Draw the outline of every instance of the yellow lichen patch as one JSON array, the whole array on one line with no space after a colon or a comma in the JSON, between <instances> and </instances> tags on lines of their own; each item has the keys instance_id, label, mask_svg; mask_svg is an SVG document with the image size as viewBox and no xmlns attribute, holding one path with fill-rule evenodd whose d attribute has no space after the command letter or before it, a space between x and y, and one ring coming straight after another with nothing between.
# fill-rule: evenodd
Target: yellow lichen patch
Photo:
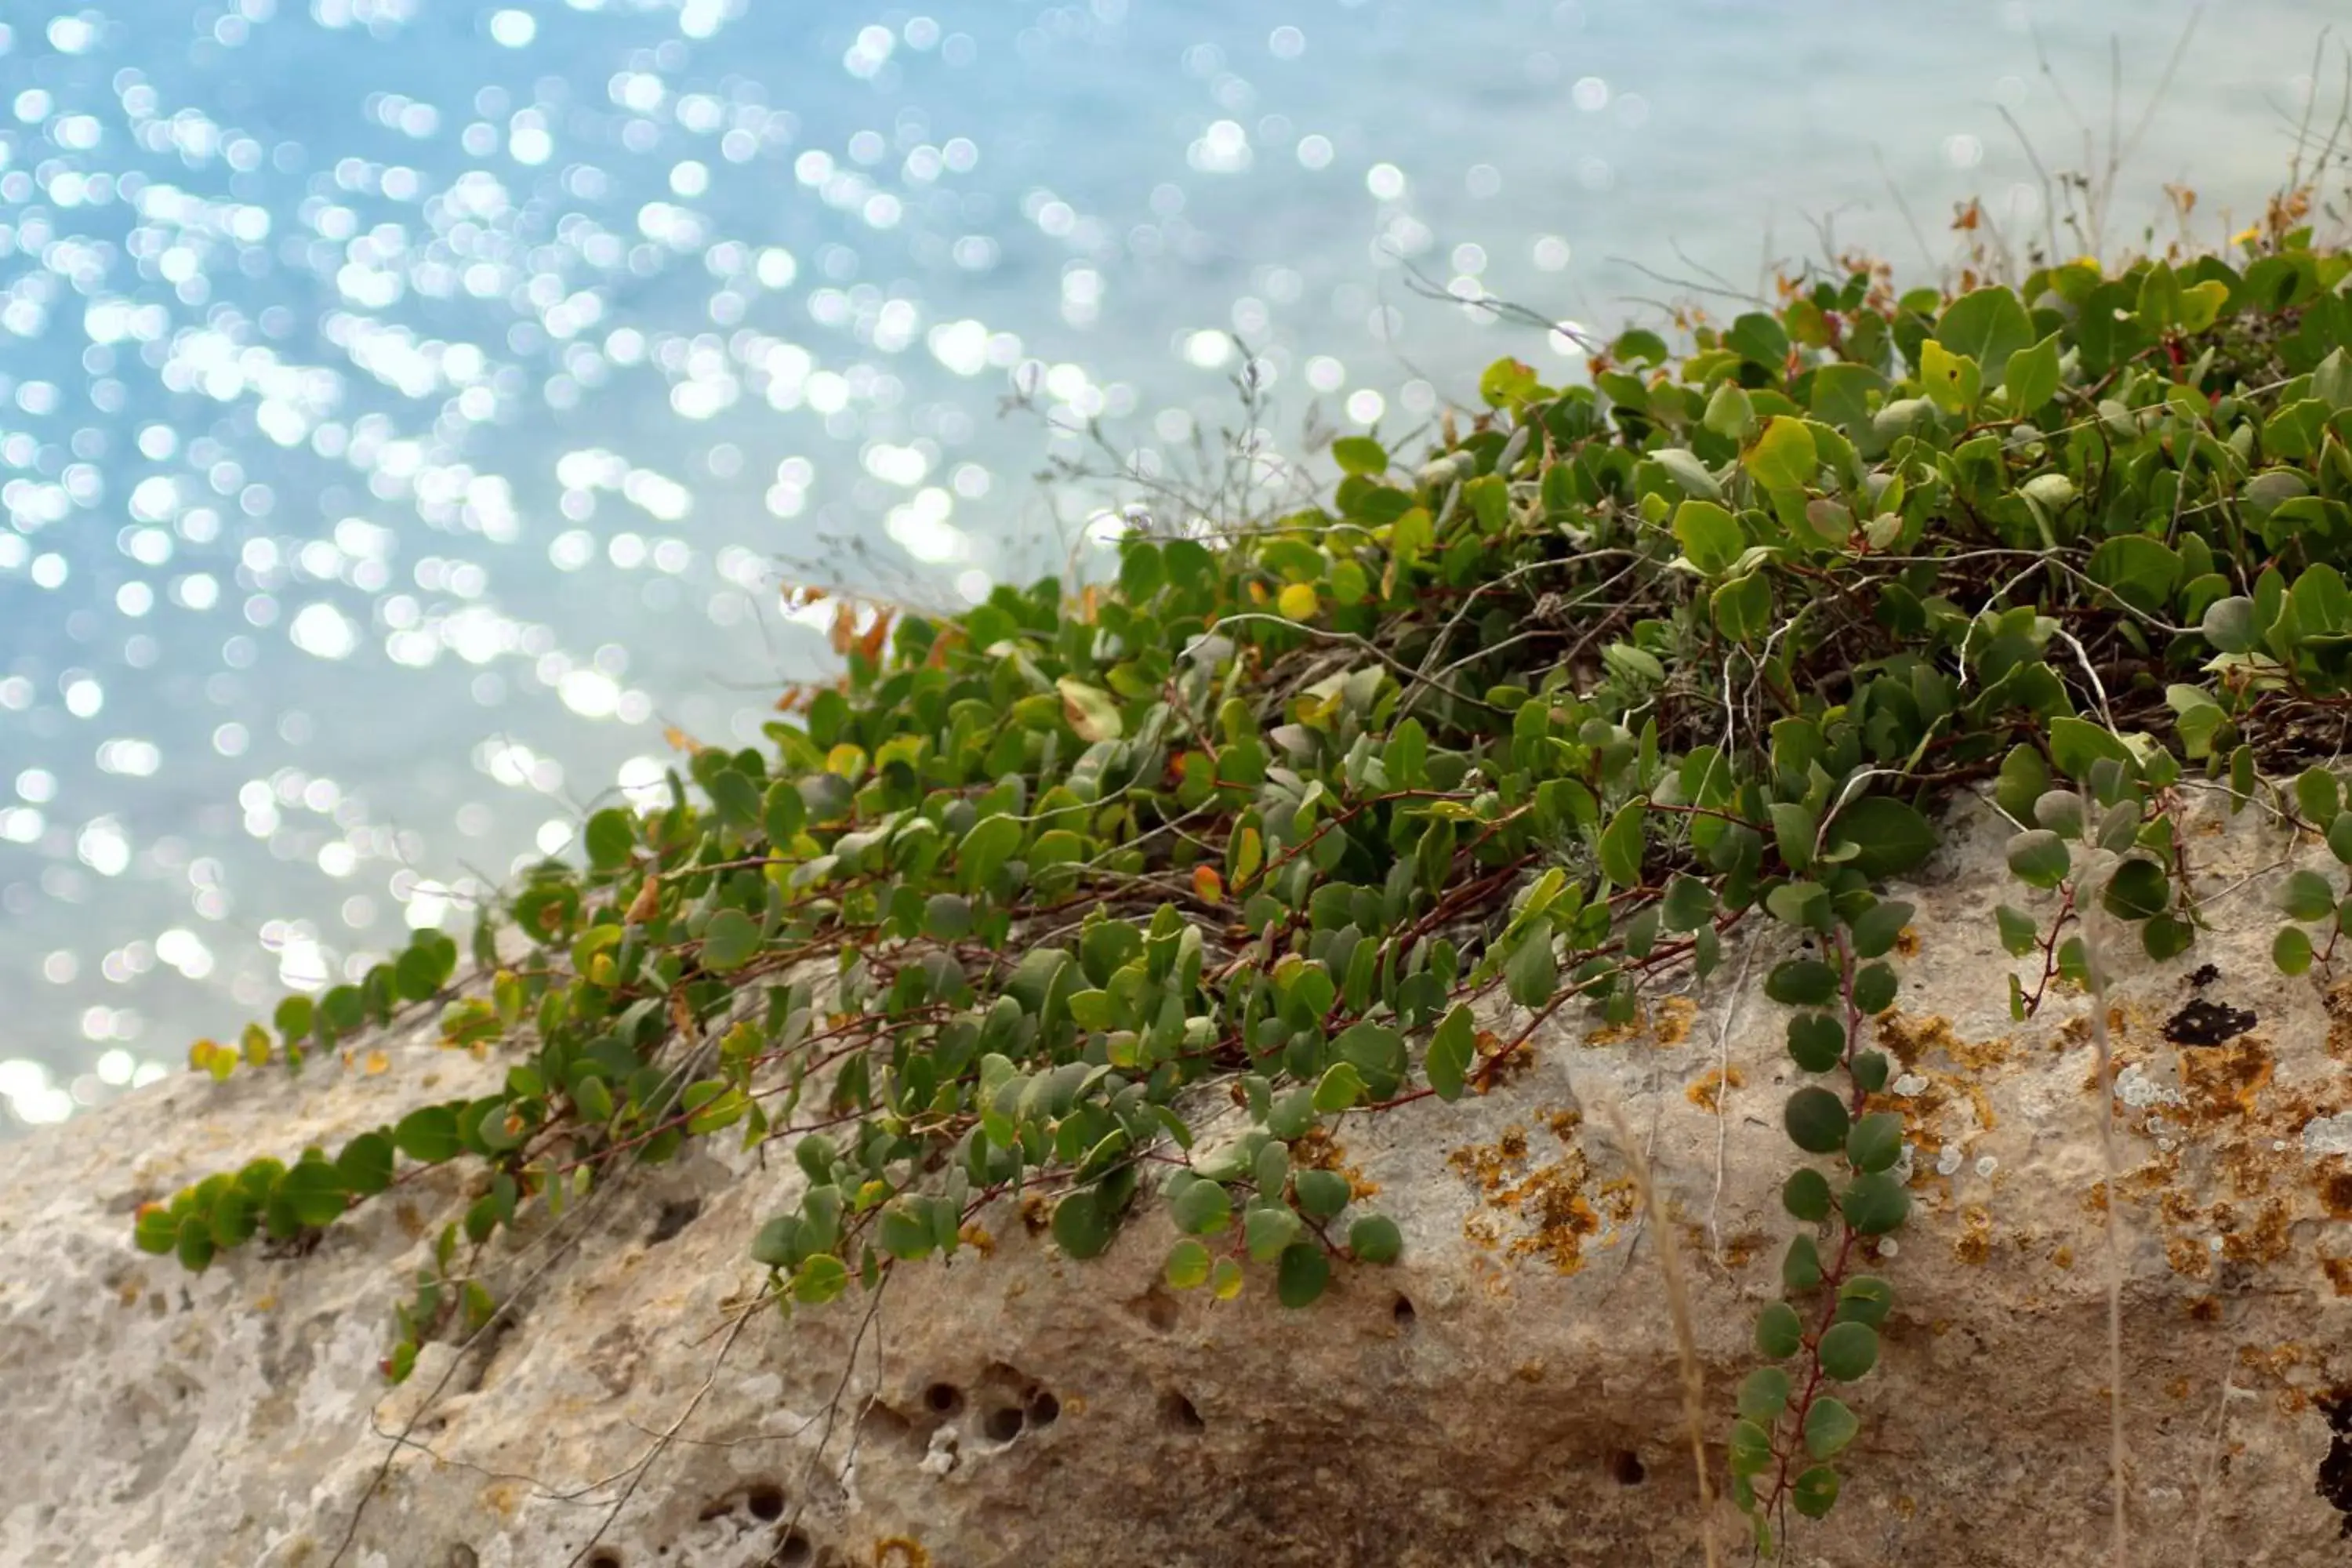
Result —
<instances>
[{"instance_id":1,"label":"yellow lichen patch","mask_svg":"<svg viewBox=\"0 0 2352 1568\"><path fill-rule=\"evenodd\" d=\"M1721 1090L1727 1086L1735 1089L1744 1085L1744 1076L1736 1066L1722 1069L1710 1069L1686 1088L1685 1095L1691 1103L1711 1113L1719 1111Z\"/></svg>"},{"instance_id":2,"label":"yellow lichen patch","mask_svg":"<svg viewBox=\"0 0 2352 1568\"><path fill-rule=\"evenodd\" d=\"M1544 1114L1543 1120L1555 1137L1564 1143L1571 1142L1582 1121L1582 1114L1579 1110L1571 1109Z\"/></svg>"},{"instance_id":3,"label":"yellow lichen patch","mask_svg":"<svg viewBox=\"0 0 2352 1568\"><path fill-rule=\"evenodd\" d=\"M1980 1205L1969 1205L1962 1212L1962 1233L1954 1245L1954 1255L1959 1262L1971 1266L1982 1266L1989 1258L1991 1238L1991 1220L1989 1211Z\"/></svg>"},{"instance_id":4,"label":"yellow lichen patch","mask_svg":"<svg viewBox=\"0 0 2352 1568\"><path fill-rule=\"evenodd\" d=\"M1360 1200L1376 1196L1381 1190L1379 1184L1367 1179L1359 1167L1346 1163L1344 1148L1331 1136L1328 1128L1318 1125L1290 1145L1291 1162L1295 1168L1307 1168L1329 1171L1342 1175L1349 1183L1353 1198Z\"/></svg>"},{"instance_id":5,"label":"yellow lichen patch","mask_svg":"<svg viewBox=\"0 0 2352 1568\"><path fill-rule=\"evenodd\" d=\"M2188 1048L2179 1053L2180 1077L2185 1100L2180 1120L2189 1123L2242 1119L2254 1114L2257 1097L2273 1078L2275 1060L2265 1041L2254 1036L2242 1036L2224 1047Z\"/></svg>"},{"instance_id":6,"label":"yellow lichen patch","mask_svg":"<svg viewBox=\"0 0 2352 1568\"><path fill-rule=\"evenodd\" d=\"M992 1256L996 1245L993 1237L984 1227L975 1222L964 1224L959 1230L959 1237L965 1244L972 1247L984 1258Z\"/></svg>"},{"instance_id":7,"label":"yellow lichen patch","mask_svg":"<svg viewBox=\"0 0 2352 1568\"><path fill-rule=\"evenodd\" d=\"M2322 1269L2331 1283L2335 1294L2339 1297L2352 1297L2352 1256L2337 1257L2323 1255L2320 1259Z\"/></svg>"},{"instance_id":8,"label":"yellow lichen patch","mask_svg":"<svg viewBox=\"0 0 2352 1568\"><path fill-rule=\"evenodd\" d=\"M1653 1027L1654 1043L1663 1047L1682 1044L1687 1037L1697 1011L1696 1002L1688 996L1675 995L1664 998L1659 1004Z\"/></svg>"},{"instance_id":9,"label":"yellow lichen patch","mask_svg":"<svg viewBox=\"0 0 2352 1568\"><path fill-rule=\"evenodd\" d=\"M1584 1193L1590 1169L1582 1151L1571 1144L1561 1160L1542 1165L1531 1162L1526 1130L1513 1125L1496 1144L1466 1146L1447 1155L1449 1165L1476 1186L1482 1205L1465 1219L1465 1237L1484 1247L1501 1247L1506 1257L1515 1259L1533 1258L1549 1262L1559 1274L1573 1273L1583 1265L1583 1242L1601 1229L1602 1219ZM1504 1239L1511 1228L1502 1215L1517 1216L1521 1233Z\"/></svg>"},{"instance_id":10,"label":"yellow lichen patch","mask_svg":"<svg viewBox=\"0 0 2352 1568\"><path fill-rule=\"evenodd\" d=\"M394 1205L394 1218L404 1236L413 1242L422 1239L428 1230L426 1223L413 1204L404 1202Z\"/></svg>"},{"instance_id":11,"label":"yellow lichen patch","mask_svg":"<svg viewBox=\"0 0 2352 1568\"><path fill-rule=\"evenodd\" d=\"M2074 1256L2072 1247L2062 1246L2053 1253L2051 1262L2059 1268L2071 1270L2074 1262Z\"/></svg>"},{"instance_id":12,"label":"yellow lichen patch","mask_svg":"<svg viewBox=\"0 0 2352 1568\"><path fill-rule=\"evenodd\" d=\"M874 1568L928 1568L930 1560L928 1551L911 1539L900 1535L877 1540L874 1550Z\"/></svg>"},{"instance_id":13,"label":"yellow lichen patch","mask_svg":"<svg viewBox=\"0 0 2352 1568\"><path fill-rule=\"evenodd\" d=\"M2165 1247L2168 1264L2173 1272L2186 1278L2201 1279L2209 1277L2211 1271L2212 1256L2209 1248L2189 1237L2176 1234L2166 1238Z\"/></svg>"},{"instance_id":14,"label":"yellow lichen patch","mask_svg":"<svg viewBox=\"0 0 2352 1568\"><path fill-rule=\"evenodd\" d=\"M1877 1042L1907 1067L1915 1067L1928 1052L1938 1054L1956 1068L1981 1069L2007 1063L2015 1053L2011 1040L2006 1036L1981 1042L1966 1041L1942 1016L1915 1016L1895 1009L1879 1018L1875 1025Z\"/></svg>"},{"instance_id":15,"label":"yellow lichen patch","mask_svg":"<svg viewBox=\"0 0 2352 1568\"><path fill-rule=\"evenodd\" d=\"M1906 926L1898 931L1895 941L1895 951L1898 956L1908 959L1916 955L1919 946L1919 940L1915 928Z\"/></svg>"}]
</instances>

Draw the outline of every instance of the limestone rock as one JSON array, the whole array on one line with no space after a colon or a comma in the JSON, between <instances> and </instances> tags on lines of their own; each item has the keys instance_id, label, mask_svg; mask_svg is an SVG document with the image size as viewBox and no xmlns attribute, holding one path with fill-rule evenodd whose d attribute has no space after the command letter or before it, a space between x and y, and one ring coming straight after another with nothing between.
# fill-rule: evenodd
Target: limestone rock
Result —
<instances>
[{"instance_id":1,"label":"limestone rock","mask_svg":"<svg viewBox=\"0 0 2352 1568\"><path fill-rule=\"evenodd\" d=\"M1399 1266L1342 1271L1323 1303L1286 1313L1260 1275L1229 1304L1158 1282L1171 1233L1150 1205L1100 1260L1070 1263L1009 1206L985 1217L992 1244L792 1320L744 1310L761 1280L745 1246L800 1178L793 1163L709 1150L612 1184L567 1218L490 1247L484 1267L509 1313L468 1349L433 1345L398 1389L380 1377L392 1300L466 1195L439 1172L366 1204L301 1258L240 1249L199 1277L131 1247L132 1209L213 1171L392 1121L409 1102L474 1091L503 1069L436 1047L428 1026L381 1041L390 1070L246 1071L222 1085L191 1075L0 1151L0 1382L11 1430L0 1479L0 1563L155 1568L215 1563L289 1568L744 1568L782 1565L1696 1564L1697 1503L1655 1250L1601 1108L1614 1102L1646 1148L1692 1281L1714 1461L1791 1224L1776 1197L1793 1154L1778 1124L1790 1069L1760 979L1782 938L1763 935L1694 998L1657 997L1638 1029L1552 1028L1509 1083L1483 1097L1344 1119L1318 1155L1371 1186L1407 1239ZM2274 973L2265 897L2290 849L2278 829L2214 813L2189 838L2216 930L2177 961L2114 958L2130 1512L2138 1563L2316 1565L2352 1558L2352 986ZM1915 1215L1879 1268L1900 1292L1879 1368L1852 1392L1864 1426L1832 1518L1797 1526L1788 1561L1808 1564L2104 1564L2109 1476L2102 1163L2087 999L2060 994L2028 1025L2010 1022L1991 907L2018 895L2000 868L2000 831L1979 816L1962 819L1920 888L1901 1002L1882 1037L1899 1058ZM2166 1025L2194 1000L2254 1016L2219 1045L2171 1044ZM1746 1558L1731 1516L1725 1562Z\"/></svg>"}]
</instances>

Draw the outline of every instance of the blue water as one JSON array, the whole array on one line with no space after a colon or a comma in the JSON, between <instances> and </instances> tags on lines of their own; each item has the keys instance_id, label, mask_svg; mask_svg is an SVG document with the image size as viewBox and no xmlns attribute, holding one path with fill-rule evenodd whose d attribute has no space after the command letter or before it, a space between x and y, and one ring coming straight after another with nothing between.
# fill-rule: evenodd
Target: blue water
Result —
<instances>
[{"instance_id":1,"label":"blue water","mask_svg":"<svg viewBox=\"0 0 2352 1568\"><path fill-rule=\"evenodd\" d=\"M1953 258L1953 204L1975 194L2020 237L2046 230L2006 108L2053 165L2082 163L2076 110L2104 137L2117 35L2126 136L2190 12L2174 4L1956 5L1108 0L1055 7L961 0L920 11L754 0L583 0L505 6L438 0L110 0L77 8L12 0L0 10L0 1125L58 1119L180 1064L192 1037L232 1031L281 992L351 974L541 850L559 850L587 805L659 775L667 724L709 740L754 737L780 680L823 668L821 616L788 614L780 587L823 578L945 605L1081 557L1098 490L1034 482L1050 459L1085 456L1087 419L1147 474L1234 422L1237 332L1271 381L1274 446L1296 451L1303 426L1411 430L1506 352L1569 375L1570 340L1417 292L1413 279L1602 328L1685 300L1718 311L1831 245L1872 247L1926 279ZM2163 182L2196 186L2195 237L2220 238L2285 174L2327 5L2241 0L2205 19L2120 184L2111 249L2164 209Z\"/></svg>"}]
</instances>

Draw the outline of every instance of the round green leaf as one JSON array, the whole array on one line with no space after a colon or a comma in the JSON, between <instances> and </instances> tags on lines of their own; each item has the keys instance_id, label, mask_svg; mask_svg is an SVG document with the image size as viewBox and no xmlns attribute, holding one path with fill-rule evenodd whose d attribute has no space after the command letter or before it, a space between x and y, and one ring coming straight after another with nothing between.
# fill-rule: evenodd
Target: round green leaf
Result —
<instances>
[{"instance_id":1,"label":"round green leaf","mask_svg":"<svg viewBox=\"0 0 2352 1568\"><path fill-rule=\"evenodd\" d=\"M2071 870L2071 858L2065 845L2056 833L2044 828L2034 828L2013 836L2007 847L2007 863L2012 874L2031 886L2046 889L2058 887Z\"/></svg>"},{"instance_id":2,"label":"round green leaf","mask_svg":"<svg viewBox=\"0 0 2352 1568\"><path fill-rule=\"evenodd\" d=\"M1771 1468L1775 1461L1769 1431L1756 1419L1741 1419L1734 1424L1728 1444L1728 1466L1734 1477L1742 1478L1761 1474Z\"/></svg>"},{"instance_id":3,"label":"round green leaf","mask_svg":"<svg viewBox=\"0 0 2352 1568\"><path fill-rule=\"evenodd\" d=\"M2151 860L2133 858L2123 861L2110 877L2102 901L2107 911L2121 921L2140 921L2163 913L2170 902L2169 882L2162 868Z\"/></svg>"},{"instance_id":4,"label":"round green leaf","mask_svg":"<svg viewBox=\"0 0 2352 1568\"><path fill-rule=\"evenodd\" d=\"M750 962L761 946L760 928L743 911L728 908L714 914L704 931L699 958L703 967L717 973L728 973L740 968Z\"/></svg>"},{"instance_id":5,"label":"round green leaf","mask_svg":"<svg viewBox=\"0 0 2352 1568\"><path fill-rule=\"evenodd\" d=\"M2316 872L2305 869L2294 871L2285 881L2280 895L2280 906L2293 920L2313 923L2326 919L2336 910L2336 899L2326 879Z\"/></svg>"},{"instance_id":6,"label":"round green leaf","mask_svg":"<svg viewBox=\"0 0 2352 1568\"><path fill-rule=\"evenodd\" d=\"M1199 1241L1189 1237L1179 1241L1172 1247L1163 1266L1163 1278L1171 1288L1181 1289L1194 1289L1208 1282L1213 1266L1213 1259L1206 1247Z\"/></svg>"},{"instance_id":7,"label":"round green leaf","mask_svg":"<svg viewBox=\"0 0 2352 1568\"><path fill-rule=\"evenodd\" d=\"M1818 1398L1807 1415L1804 1426L1804 1437L1808 1452L1816 1459L1828 1459L1849 1446L1859 1430L1859 1422L1849 1408L1834 1398Z\"/></svg>"},{"instance_id":8,"label":"round green leaf","mask_svg":"<svg viewBox=\"0 0 2352 1568\"><path fill-rule=\"evenodd\" d=\"M1903 1142L1904 1123L1900 1115L1890 1112L1870 1112L1855 1121L1846 1140L1846 1153L1849 1163L1863 1173L1876 1173L1890 1169L1899 1159Z\"/></svg>"},{"instance_id":9,"label":"round green leaf","mask_svg":"<svg viewBox=\"0 0 2352 1568\"><path fill-rule=\"evenodd\" d=\"M458 1132L457 1114L452 1107L434 1104L410 1112L393 1129L393 1141L399 1152L420 1163L436 1163L453 1158L463 1147Z\"/></svg>"},{"instance_id":10,"label":"round green leaf","mask_svg":"<svg viewBox=\"0 0 2352 1568\"><path fill-rule=\"evenodd\" d=\"M2301 975L2308 970L2313 961L2314 953L2308 936L2299 926L2285 926L2277 931L2271 948L2275 967L2287 975Z\"/></svg>"},{"instance_id":11,"label":"round green leaf","mask_svg":"<svg viewBox=\"0 0 2352 1568\"><path fill-rule=\"evenodd\" d=\"M2352 866L2352 811L2345 811L2337 814L2328 826L2326 832L2326 839L2331 854L2341 863Z\"/></svg>"},{"instance_id":12,"label":"round green leaf","mask_svg":"<svg viewBox=\"0 0 2352 1568\"><path fill-rule=\"evenodd\" d=\"M1335 1172L1317 1169L1297 1171L1292 1179L1299 1207L1308 1216L1319 1219L1330 1219L1346 1207L1353 1194L1348 1179Z\"/></svg>"},{"instance_id":13,"label":"round green leaf","mask_svg":"<svg viewBox=\"0 0 2352 1568\"><path fill-rule=\"evenodd\" d=\"M1738 1409L1740 1416L1769 1427L1781 1414L1792 1391L1791 1380L1786 1371L1777 1366L1765 1366L1751 1372L1742 1383L1738 1393Z\"/></svg>"},{"instance_id":14,"label":"round green leaf","mask_svg":"<svg viewBox=\"0 0 2352 1568\"><path fill-rule=\"evenodd\" d=\"M1794 1309L1783 1300L1767 1304L1759 1317L1755 1335L1756 1343L1760 1353L1771 1360L1780 1360L1795 1354L1802 1344L1803 1331L1802 1323Z\"/></svg>"},{"instance_id":15,"label":"round green leaf","mask_svg":"<svg viewBox=\"0 0 2352 1568\"><path fill-rule=\"evenodd\" d=\"M972 911L969 900L953 893L942 892L932 895L925 904L922 924L924 934L939 942L954 942L967 935L972 927Z\"/></svg>"},{"instance_id":16,"label":"round green leaf","mask_svg":"<svg viewBox=\"0 0 2352 1568\"><path fill-rule=\"evenodd\" d=\"M1801 1515L1813 1519L1823 1518L1834 1506L1840 1491L1840 1477L1831 1466L1821 1465L1809 1468L1796 1478L1791 1488L1791 1501Z\"/></svg>"},{"instance_id":17,"label":"round green leaf","mask_svg":"<svg viewBox=\"0 0 2352 1568\"><path fill-rule=\"evenodd\" d=\"M1858 1175L1846 1190L1842 1204L1848 1224L1863 1235L1882 1235L1900 1227L1907 1215L1910 1201L1906 1189L1890 1175L1882 1173Z\"/></svg>"},{"instance_id":18,"label":"round green leaf","mask_svg":"<svg viewBox=\"0 0 2352 1568\"><path fill-rule=\"evenodd\" d=\"M1785 1289L1797 1292L1807 1291L1819 1285L1822 1277L1822 1264L1814 1240L1811 1236L1800 1235L1792 1239L1782 1264L1782 1278Z\"/></svg>"},{"instance_id":19,"label":"round green leaf","mask_svg":"<svg viewBox=\"0 0 2352 1568\"><path fill-rule=\"evenodd\" d=\"M1115 1218L1099 1186L1083 1188L1064 1197L1055 1209L1051 1224L1052 1236L1062 1250L1072 1258L1083 1259L1097 1257L1108 1247L1115 1229Z\"/></svg>"},{"instance_id":20,"label":"round green leaf","mask_svg":"<svg viewBox=\"0 0 2352 1568\"><path fill-rule=\"evenodd\" d=\"M1849 1113L1843 1100L1832 1091L1814 1086L1795 1090L1784 1106L1784 1125L1790 1138L1801 1149L1815 1153L1831 1153L1843 1148L1850 1124Z\"/></svg>"},{"instance_id":21,"label":"round green leaf","mask_svg":"<svg viewBox=\"0 0 2352 1568\"><path fill-rule=\"evenodd\" d=\"M1878 1353L1878 1336L1874 1327L1858 1321L1848 1321L1833 1323L1822 1335L1817 1347L1822 1369L1827 1375L1841 1382L1856 1382L1874 1366Z\"/></svg>"},{"instance_id":22,"label":"round green leaf","mask_svg":"<svg viewBox=\"0 0 2352 1568\"><path fill-rule=\"evenodd\" d=\"M1832 1015L1822 1013L1799 1013L1790 1018L1786 1028L1789 1054L1805 1071L1819 1073L1831 1071L1843 1059L1846 1045L1846 1033L1843 1024Z\"/></svg>"},{"instance_id":23,"label":"round green leaf","mask_svg":"<svg viewBox=\"0 0 2352 1568\"><path fill-rule=\"evenodd\" d=\"M620 807L610 807L593 814L584 826L583 838L592 866L598 870L611 870L620 868L628 861L635 842L635 819L629 812Z\"/></svg>"},{"instance_id":24,"label":"round green leaf","mask_svg":"<svg viewBox=\"0 0 2352 1568\"><path fill-rule=\"evenodd\" d=\"M1854 976L1853 997L1854 1006L1865 1016L1874 1016L1885 1012L1895 1004L1898 994L1898 979L1893 968L1882 962L1869 963L1859 970Z\"/></svg>"},{"instance_id":25,"label":"round green leaf","mask_svg":"<svg viewBox=\"0 0 2352 1568\"><path fill-rule=\"evenodd\" d=\"M1838 1321L1859 1322L1874 1327L1884 1322L1891 1310L1894 1296L1891 1285L1883 1277L1859 1275L1849 1278L1839 1289Z\"/></svg>"},{"instance_id":26,"label":"round green leaf","mask_svg":"<svg viewBox=\"0 0 2352 1568\"><path fill-rule=\"evenodd\" d=\"M1370 1264L1389 1264L1396 1261L1402 1251L1401 1231L1393 1219L1382 1215L1364 1215L1356 1219L1349 1228L1349 1247L1359 1261Z\"/></svg>"},{"instance_id":27,"label":"round green leaf","mask_svg":"<svg viewBox=\"0 0 2352 1568\"><path fill-rule=\"evenodd\" d=\"M1936 847L1936 835L1927 819L1912 805L1890 796L1870 795L1848 803L1833 818L1830 830L1832 840L1842 839L1857 845L1859 852L1850 863L1874 881L1907 873L1924 861Z\"/></svg>"},{"instance_id":28,"label":"round green leaf","mask_svg":"<svg viewBox=\"0 0 2352 1568\"><path fill-rule=\"evenodd\" d=\"M1282 1206L1261 1206L1249 1209L1244 1217L1244 1237L1249 1256L1256 1262L1270 1262L1277 1258L1298 1238L1303 1227L1297 1215L1289 1208Z\"/></svg>"},{"instance_id":29,"label":"round green leaf","mask_svg":"<svg viewBox=\"0 0 2352 1568\"><path fill-rule=\"evenodd\" d=\"M1324 1292L1330 1276L1330 1262L1321 1245L1309 1239L1292 1245L1282 1252L1277 1262L1277 1298L1285 1308L1302 1309L1313 1303Z\"/></svg>"},{"instance_id":30,"label":"round green leaf","mask_svg":"<svg viewBox=\"0 0 2352 1568\"><path fill-rule=\"evenodd\" d=\"M1827 1216L1832 1205L1832 1194L1826 1178L1818 1171L1808 1168L1796 1171L1785 1182L1782 1194L1784 1206L1796 1218L1809 1222L1819 1222Z\"/></svg>"},{"instance_id":31,"label":"round green leaf","mask_svg":"<svg viewBox=\"0 0 2352 1568\"><path fill-rule=\"evenodd\" d=\"M1885 1054L1874 1049L1856 1052L1848 1068L1856 1087L1866 1094L1874 1094L1885 1089L1890 1070L1889 1059Z\"/></svg>"},{"instance_id":32,"label":"round green leaf","mask_svg":"<svg viewBox=\"0 0 2352 1568\"><path fill-rule=\"evenodd\" d=\"M1835 999L1839 987L1839 973L1825 963L1812 959L1787 960L1776 965L1767 977L1765 991L1770 1000L1790 1006L1826 1006Z\"/></svg>"},{"instance_id":33,"label":"round green leaf","mask_svg":"<svg viewBox=\"0 0 2352 1568\"><path fill-rule=\"evenodd\" d=\"M1231 1200L1226 1189L1215 1182L1202 1180L1189 1184L1172 1199L1171 1212L1175 1224L1185 1233L1195 1236L1216 1234L1230 1224Z\"/></svg>"}]
</instances>

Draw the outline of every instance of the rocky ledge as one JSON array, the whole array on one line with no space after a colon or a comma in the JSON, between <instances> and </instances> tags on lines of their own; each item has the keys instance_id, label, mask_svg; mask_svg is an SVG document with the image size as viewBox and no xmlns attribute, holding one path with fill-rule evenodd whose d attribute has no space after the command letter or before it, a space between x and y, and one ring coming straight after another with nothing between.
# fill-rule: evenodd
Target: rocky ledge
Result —
<instances>
[{"instance_id":1,"label":"rocky ledge","mask_svg":"<svg viewBox=\"0 0 2352 1568\"><path fill-rule=\"evenodd\" d=\"M480 1090L503 1066L436 1047L430 1027L378 1040L339 1068L185 1078L0 1150L0 1388L15 1435L0 1473L0 1560L14 1564L427 1568L1068 1565L1697 1563L1699 1516L1656 1248L1602 1108L1618 1106L1646 1152L1689 1273L1715 1455L1790 1223L1776 1200L1791 1152L1778 1123L1789 1068L1779 1014L1738 952L1702 994L1656 997L1639 1028L1550 1030L1512 1081L1459 1102L1348 1119L1307 1157L1375 1189L1407 1241L1397 1267L1345 1270L1313 1310L1284 1311L1260 1279L1227 1303L1160 1282L1170 1231L1150 1214L1095 1262L1069 1262L1024 1212L988 1214L982 1245L789 1321L750 1306L763 1279L745 1246L801 1178L793 1163L713 1150L613 1183L565 1216L492 1249L503 1314L467 1346L430 1344L403 1386L383 1380L390 1303L467 1196L444 1170L369 1202L300 1257L241 1249L197 1277L131 1247L133 1210L208 1173L393 1121L414 1101ZM2126 962L2114 990L2129 1511L2137 1563L2295 1565L2352 1560L2352 984L2273 970L2265 893L2301 849L2276 828L2215 812L2196 821L2192 853L2216 929L2179 960ZM1880 1366L1853 1391L1864 1424L1840 1508L1796 1532L1788 1559L1811 1565L2105 1563L2109 1492L2104 1171L2088 997L2059 994L2027 1025L2011 1022L1991 909L2014 894L1993 823L1963 820L1917 889L1899 1008L1881 1030L1899 1066L1915 1217L1877 1267L1899 1290ZM1747 1556L1732 1514L1726 1561Z\"/></svg>"}]
</instances>

